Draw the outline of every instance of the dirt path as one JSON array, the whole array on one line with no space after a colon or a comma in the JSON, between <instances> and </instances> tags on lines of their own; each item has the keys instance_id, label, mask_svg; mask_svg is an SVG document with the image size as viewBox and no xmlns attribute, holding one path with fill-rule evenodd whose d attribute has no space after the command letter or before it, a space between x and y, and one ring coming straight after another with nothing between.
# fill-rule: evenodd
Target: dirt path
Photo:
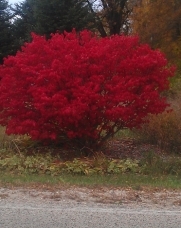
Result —
<instances>
[{"instance_id":1,"label":"dirt path","mask_svg":"<svg viewBox=\"0 0 181 228\"><path fill-rule=\"evenodd\" d=\"M42 186L37 188L32 187L24 188L17 187L7 188L0 188L0 200L10 200L19 199L21 202L24 198L25 201L33 199L40 200L47 200L56 201L69 200L77 202L90 203L95 203L121 205L126 206L131 208L135 207L150 208L155 208L160 209L165 208L174 209L181 210L181 191L175 191L177 190L169 191L170 190L148 189L134 190L130 188L108 188L104 187L100 188L73 187L58 186L53 188L45 186Z\"/></svg>"}]
</instances>

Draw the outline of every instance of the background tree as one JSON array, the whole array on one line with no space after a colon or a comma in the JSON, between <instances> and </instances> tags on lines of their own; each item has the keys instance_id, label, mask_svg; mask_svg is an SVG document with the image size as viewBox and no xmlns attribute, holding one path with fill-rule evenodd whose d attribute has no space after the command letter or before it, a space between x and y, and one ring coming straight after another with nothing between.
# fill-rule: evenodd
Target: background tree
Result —
<instances>
[{"instance_id":1,"label":"background tree","mask_svg":"<svg viewBox=\"0 0 181 228\"><path fill-rule=\"evenodd\" d=\"M84 0L50 0L52 1L46 0L25 0L24 2L14 5L16 6L12 9L15 15L14 20L14 35L18 38L17 43L21 46L25 41L29 41L31 37L30 34L32 32L36 32L37 34L44 35L49 38L51 33L67 31L71 31L74 27L78 31L89 27L91 20L87 4Z\"/></svg>"},{"instance_id":2,"label":"background tree","mask_svg":"<svg viewBox=\"0 0 181 228\"><path fill-rule=\"evenodd\" d=\"M133 33L139 34L141 41L145 43L149 43L152 48L161 48L161 50L165 52L169 60L174 62L178 60L181 56L181 15L181 0L142 0L137 3L137 5L134 9L132 16Z\"/></svg>"},{"instance_id":3,"label":"background tree","mask_svg":"<svg viewBox=\"0 0 181 228\"><path fill-rule=\"evenodd\" d=\"M15 46L17 49L25 43L23 42L30 41L31 39L31 32L34 31L35 31L35 27L34 8L34 4L37 2L34 0L25 0L25 1L14 5L16 6L11 8L14 13L13 24L13 28L14 42Z\"/></svg>"},{"instance_id":4,"label":"background tree","mask_svg":"<svg viewBox=\"0 0 181 228\"><path fill-rule=\"evenodd\" d=\"M99 32L102 37L118 34L124 33L125 34L129 34L130 24L130 16L133 7L136 2L135 0L87 0L89 7L94 19L94 26Z\"/></svg>"},{"instance_id":5,"label":"background tree","mask_svg":"<svg viewBox=\"0 0 181 228\"><path fill-rule=\"evenodd\" d=\"M11 20L11 15L9 9L8 2L5 0L0 0L0 63L4 62L3 61L3 58L9 54L12 54L13 50L12 49L12 40L13 42L12 33Z\"/></svg>"},{"instance_id":6,"label":"background tree","mask_svg":"<svg viewBox=\"0 0 181 228\"><path fill-rule=\"evenodd\" d=\"M48 38L51 33L54 33L58 31L62 33L64 31L70 32L75 27L76 31L80 31L85 28L88 28L88 25L90 21L90 16L87 5L84 0L51 0L53 1L45 0L37 0L34 9L35 27L35 31L39 34L45 34Z\"/></svg>"}]
</instances>

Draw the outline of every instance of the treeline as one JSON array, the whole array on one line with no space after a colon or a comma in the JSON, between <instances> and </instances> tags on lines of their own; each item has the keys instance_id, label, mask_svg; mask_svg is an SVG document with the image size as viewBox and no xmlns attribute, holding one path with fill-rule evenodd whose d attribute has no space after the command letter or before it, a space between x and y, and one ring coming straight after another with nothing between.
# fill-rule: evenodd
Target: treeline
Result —
<instances>
[{"instance_id":1,"label":"treeline","mask_svg":"<svg viewBox=\"0 0 181 228\"><path fill-rule=\"evenodd\" d=\"M104 37L116 34L124 34L128 35L133 34L139 34L141 42L150 44L152 48L159 48L166 53L168 59L181 67L181 1L179 0L95 0L24 0L23 2L13 5L9 5L8 1L4 0L0 0L0 62L2 63L4 57L11 54L15 54L24 43L31 40L31 32L46 36L48 39L52 33L65 31L69 32L74 28L78 31L85 29L91 30L100 36Z\"/></svg>"}]
</instances>

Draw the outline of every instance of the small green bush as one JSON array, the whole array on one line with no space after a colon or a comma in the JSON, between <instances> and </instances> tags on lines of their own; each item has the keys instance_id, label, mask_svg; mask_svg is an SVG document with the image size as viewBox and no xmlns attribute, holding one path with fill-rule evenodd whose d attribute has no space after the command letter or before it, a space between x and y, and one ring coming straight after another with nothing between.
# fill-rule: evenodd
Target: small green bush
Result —
<instances>
[{"instance_id":1,"label":"small green bush","mask_svg":"<svg viewBox=\"0 0 181 228\"><path fill-rule=\"evenodd\" d=\"M161 175L174 175L181 176L181 158L177 156L160 156L151 151L145 154L143 159L140 161L141 171L142 174Z\"/></svg>"}]
</instances>

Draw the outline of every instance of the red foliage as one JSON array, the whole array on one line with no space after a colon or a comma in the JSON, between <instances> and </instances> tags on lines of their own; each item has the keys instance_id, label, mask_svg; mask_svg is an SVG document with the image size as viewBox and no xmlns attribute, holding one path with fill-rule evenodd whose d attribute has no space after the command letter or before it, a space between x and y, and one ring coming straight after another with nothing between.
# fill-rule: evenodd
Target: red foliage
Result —
<instances>
[{"instance_id":1,"label":"red foliage","mask_svg":"<svg viewBox=\"0 0 181 228\"><path fill-rule=\"evenodd\" d=\"M0 124L6 127L7 134L29 134L33 139L46 140L46 139L57 140L62 136L74 139L80 139L86 143L92 141L100 142L105 137L112 135L116 131L124 127L130 128L139 126L142 122L144 117L149 113L160 113L165 109L166 105L165 99L160 96L160 92L168 88L169 84L168 78L174 75L174 68L167 67L167 61L162 53L158 50L154 51L147 45L140 44L138 37L115 36L104 38L97 38L87 31L83 31L79 35L74 31L70 33L58 34L52 35L51 39L47 40L44 37L33 34L33 41L27 44L14 56L9 56L0 68L1 81L0 86Z\"/></svg>"}]
</instances>

